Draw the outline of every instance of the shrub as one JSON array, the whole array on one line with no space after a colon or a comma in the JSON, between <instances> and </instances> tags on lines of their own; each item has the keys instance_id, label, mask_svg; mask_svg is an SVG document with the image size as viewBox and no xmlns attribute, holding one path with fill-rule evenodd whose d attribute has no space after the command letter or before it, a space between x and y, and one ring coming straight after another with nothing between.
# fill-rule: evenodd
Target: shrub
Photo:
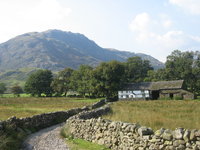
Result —
<instances>
[{"instance_id":1,"label":"shrub","mask_svg":"<svg viewBox=\"0 0 200 150\"><path fill-rule=\"evenodd\" d=\"M24 92L23 91L22 88L18 85L13 85L15 86L11 87L11 91L15 96L20 97L20 94Z\"/></svg>"}]
</instances>

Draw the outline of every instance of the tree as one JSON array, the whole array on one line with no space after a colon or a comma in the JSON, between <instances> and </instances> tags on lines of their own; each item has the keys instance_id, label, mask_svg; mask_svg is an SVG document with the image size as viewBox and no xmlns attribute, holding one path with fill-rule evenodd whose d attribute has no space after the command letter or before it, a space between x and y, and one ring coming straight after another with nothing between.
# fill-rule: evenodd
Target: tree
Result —
<instances>
[{"instance_id":1,"label":"tree","mask_svg":"<svg viewBox=\"0 0 200 150\"><path fill-rule=\"evenodd\" d=\"M65 69L59 72L57 77L55 78L54 79L51 85L52 89L53 87L54 92L56 92L56 95L61 96L63 93L65 97L67 93L71 88L72 90L71 85L71 77L74 70L70 68L65 68Z\"/></svg>"},{"instance_id":2,"label":"tree","mask_svg":"<svg viewBox=\"0 0 200 150\"><path fill-rule=\"evenodd\" d=\"M75 91L76 91L81 95L85 97L87 93L90 96L92 93L92 89L91 84L92 78L91 74L93 69L91 66L87 65L80 65L79 69L73 72L71 80L71 85Z\"/></svg>"},{"instance_id":3,"label":"tree","mask_svg":"<svg viewBox=\"0 0 200 150\"><path fill-rule=\"evenodd\" d=\"M167 58L166 65L166 72L171 80L174 79L174 80L179 79L183 79L187 80L192 77L191 76L193 65L194 59L194 53L192 52L182 52L178 50L174 50Z\"/></svg>"},{"instance_id":4,"label":"tree","mask_svg":"<svg viewBox=\"0 0 200 150\"><path fill-rule=\"evenodd\" d=\"M195 54L194 52L190 52L186 51L187 52L182 52L179 50L174 50L167 58L166 64L166 68L167 80L185 80L185 85L187 88L189 90L193 92L194 92L195 84L196 81L194 80L196 79L194 74L193 71L195 68L198 69L200 68L196 67L195 66Z\"/></svg>"},{"instance_id":5,"label":"tree","mask_svg":"<svg viewBox=\"0 0 200 150\"><path fill-rule=\"evenodd\" d=\"M26 93L30 93L33 96L38 95L36 96L40 97L42 93L46 95L47 96L51 96L52 94L52 90L51 86L50 86L53 79L53 76L51 71L47 70L39 70L35 72L30 75L25 84L25 91Z\"/></svg>"},{"instance_id":6,"label":"tree","mask_svg":"<svg viewBox=\"0 0 200 150\"><path fill-rule=\"evenodd\" d=\"M151 66L149 61L147 60L143 60L139 57L131 57L129 58L128 59L126 63L125 61L125 81L128 82L139 82L144 81L145 77L147 77L148 72L149 70L153 70L153 68Z\"/></svg>"},{"instance_id":7,"label":"tree","mask_svg":"<svg viewBox=\"0 0 200 150\"><path fill-rule=\"evenodd\" d=\"M150 81L169 80L182 80L186 81L184 83L185 88L195 94L200 94L200 52L193 52L185 51L187 52L182 52L179 50L174 50L167 58L167 60L165 64L166 67L164 69L160 69L156 71L152 72L153 71L148 72L148 77L144 80Z\"/></svg>"},{"instance_id":8,"label":"tree","mask_svg":"<svg viewBox=\"0 0 200 150\"><path fill-rule=\"evenodd\" d=\"M11 92L18 97L19 97L22 92L23 94L23 92L22 88L18 85L15 85L11 87Z\"/></svg>"},{"instance_id":9,"label":"tree","mask_svg":"<svg viewBox=\"0 0 200 150\"><path fill-rule=\"evenodd\" d=\"M143 80L147 82L148 81L162 81L168 79L167 72L166 74L166 70L164 67L163 69L153 70L149 70L147 74L147 77Z\"/></svg>"},{"instance_id":10,"label":"tree","mask_svg":"<svg viewBox=\"0 0 200 150\"><path fill-rule=\"evenodd\" d=\"M102 63L97 67L96 67L93 73L94 80L95 84L94 83L96 91L98 91L98 95L102 94L100 95L106 96L107 99L112 99L117 97L117 92L120 88L123 82L124 71L125 69L123 63L116 61L112 61L108 62L104 62Z\"/></svg>"},{"instance_id":11,"label":"tree","mask_svg":"<svg viewBox=\"0 0 200 150\"><path fill-rule=\"evenodd\" d=\"M200 51L199 53L198 51L194 53L194 57L193 68L192 72L193 76L194 77L193 82L192 84L194 85L193 90L194 93L198 95L200 95Z\"/></svg>"},{"instance_id":12,"label":"tree","mask_svg":"<svg viewBox=\"0 0 200 150\"><path fill-rule=\"evenodd\" d=\"M4 94L4 93L7 89L5 83L0 83L0 94Z\"/></svg>"}]
</instances>

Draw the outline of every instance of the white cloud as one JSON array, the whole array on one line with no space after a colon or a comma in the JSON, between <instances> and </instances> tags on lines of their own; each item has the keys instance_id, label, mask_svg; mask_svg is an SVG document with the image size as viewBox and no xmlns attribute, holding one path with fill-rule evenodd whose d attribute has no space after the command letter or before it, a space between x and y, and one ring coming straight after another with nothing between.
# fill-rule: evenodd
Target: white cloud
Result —
<instances>
[{"instance_id":1,"label":"white cloud","mask_svg":"<svg viewBox=\"0 0 200 150\"><path fill-rule=\"evenodd\" d=\"M147 29L150 22L150 18L148 14L146 13L140 13L142 14L138 14L132 22L131 21L130 28L134 31L142 31Z\"/></svg>"},{"instance_id":2,"label":"white cloud","mask_svg":"<svg viewBox=\"0 0 200 150\"><path fill-rule=\"evenodd\" d=\"M7 0L5 1L0 1L0 16L1 20L0 27L0 34L1 32L0 42L7 40L15 35L21 34L26 32L37 31L41 31L54 28L65 29L67 26L67 17L70 13L72 9L63 6L56 0L23 0L17 1L11 0Z\"/></svg>"},{"instance_id":3,"label":"white cloud","mask_svg":"<svg viewBox=\"0 0 200 150\"><path fill-rule=\"evenodd\" d=\"M166 20L162 22L163 26L163 27L167 28L171 27L172 23L170 20Z\"/></svg>"},{"instance_id":4,"label":"white cloud","mask_svg":"<svg viewBox=\"0 0 200 150\"><path fill-rule=\"evenodd\" d=\"M181 8L187 12L191 13L192 14L200 15L200 0L169 0L170 3L175 5Z\"/></svg>"},{"instance_id":5,"label":"white cloud","mask_svg":"<svg viewBox=\"0 0 200 150\"><path fill-rule=\"evenodd\" d=\"M157 33L160 29L165 30L165 28L170 28L172 24L172 22L167 15L163 14L161 14L159 15L159 19L152 19L149 14L145 12L137 15L135 17L129 25L131 30L136 33L136 37L138 41L142 41L146 39L153 38L160 39L161 37L162 36ZM164 33L163 37L165 35Z\"/></svg>"},{"instance_id":6,"label":"white cloud","mask_svg":"<svg viewBox=\"0 0 200 150\"><path fill-rule=\"evenodd\" d=\"M179 49L185 49L185 47L191 48L191 43L196 43L200 41L200 37L196 36L192 36L187 34L180 30L176 30L172 29L172 22L169 18L168 16L162 14L158 19L153 19L151 16L146 13L142 13L142 14L138 14L133 20L130 25L130 29L134 32L134 43L137 49L141 50L139 51L141 52L153 55L155 57L164 62L166 58L162 57L169 55L172 50ZM144 15L143 14L148 17L148 21L144 21L143 17ZM149 52L149 50L151 50L150 54ZM138 21L142 20L141 22Z\"/></svg>"},{"instance_id":7,"label":"white cloud","mask_svg":"<svg viewBox=\"0 0 200 150\"><path fill-rule=\"evenodd\" d=\"M173 23L169 16L165 14L161 14L159 15L160 17L160 22L164 28L170 28L171 27Z\"/></svg>"},{"instance_id":8,"label":"white cloud","mask_svg":"<svg viewBox=\"0 0 200 150\"><path fill-rule=\"evenodd\" d=\"M198 36L190 36L191 38L192 39L196 41L196 42L200 42L200 37Z\"/></svg>"}]
</instances>

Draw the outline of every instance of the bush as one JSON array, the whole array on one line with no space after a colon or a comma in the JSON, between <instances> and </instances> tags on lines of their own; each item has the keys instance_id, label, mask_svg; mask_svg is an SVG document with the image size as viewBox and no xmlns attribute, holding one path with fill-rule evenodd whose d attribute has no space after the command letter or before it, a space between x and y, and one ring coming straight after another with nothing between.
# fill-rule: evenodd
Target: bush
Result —
<instances>
[{"instance_id":1,"label":"bush","mask_svg":"<svg viewBox=\"0 0 200 150\"><path fill-rule=\"evenodd\" d=\"M12 125L8 125L10 126L5 126L4 131L0 131L0 150L15 150L20 149L21 145L21 144L25 138L28 134L23 129L17 128L16 130L16 127Z\"/></svg>"},{"instance_id":2,"label":"bush","mask_svg":"<svg viewBox=\"0 0 200 150\"><path fill-rule=\"evenodd\" d=\"M24 92L23 91L22 88L18 85L13 85L15 86L11 87L11 91L15 96L20 97L20 94Z\"/></svg>"}]
</instances>

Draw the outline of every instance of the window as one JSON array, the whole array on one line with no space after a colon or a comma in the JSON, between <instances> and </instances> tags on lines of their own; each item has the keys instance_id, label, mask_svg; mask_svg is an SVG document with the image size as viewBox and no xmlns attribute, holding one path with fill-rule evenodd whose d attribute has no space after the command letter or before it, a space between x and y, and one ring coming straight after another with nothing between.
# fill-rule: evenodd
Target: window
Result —
<instances>
[{"instance_id":1,"label":"window","mask_svg":"<svg viewBox=\"0 0 200 150\"><path fill-rule=\"evenodd\" d=\"M137 94L141 94L141 91L137 90L138 91L133 91L133 93L137 95Z\"/></svg>"},{"instance_id":2,"label":"window","mask_svg":"<svg viewBox=\"0 0 200 150\"><path fill-rule=\"evenodd\" d=\"M147 90L144 91L145 94L149 94L149 91Z\"/></svg>"},{"instance_id":3,"label":"window","mask_svg":"<svg viewBox=\"0 0 200 150\"><path fill-rule=\"evenodd\" d=\"M145 97L148 98L150 97L149 94L145 94Z\"/></svg>"},{"instance_id":4,"label":"window","mask_svg":"<svg viewBox=\"0 0 200 150\"><path fill-rule=\"evenodd\" d=\"M135 96L138 98L142 98L144 96L140 94L139 94Z\"/></svg>"},{"instance_id":5,"label":"window","mask_svg":"<svg viewBox=\"0 0 200 150\"><path fill-rule=\"evenodd\" d=\"M135 98L135 95L131 94L130 96L129 94L129 98Z\"/></svg>"},{"instance_id":6,"label":"window","mask_svg":"<svg viewBox=\"0 0 200 150\"><path fill-rule=\"evenodd\" d=\"M171 92L170 95L170 99L173 99L174 96Z\"/></svg>"}]
</instances>

